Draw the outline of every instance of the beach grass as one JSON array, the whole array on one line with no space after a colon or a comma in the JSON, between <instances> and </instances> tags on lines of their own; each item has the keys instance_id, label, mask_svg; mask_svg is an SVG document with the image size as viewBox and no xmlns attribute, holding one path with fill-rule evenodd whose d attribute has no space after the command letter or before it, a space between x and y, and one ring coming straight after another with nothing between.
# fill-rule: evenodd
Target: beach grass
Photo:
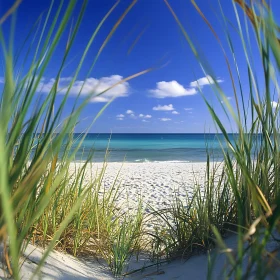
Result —
<instances>
[{"instance_id":1,"label":"beach grass","mask_svg":"<svg viewBox=\"0 0 280 280\"><path fill-rule=\"evenodd\" d=\"M37 267L33 277L37 274L51 250L58 247L75 255L89 251L106 257L113 268L118 273L124 264L113 259L120 255L124 261L128 256L127 242L132 242L126 237L130 237L136 242L141 223L140 215L136 216L135 221L127 216L125 220L129 222L124 226L115 210L114 198L117 193L113 186L103 197L99 195L106 164L102 168L101 173L93 178L90 182L85 182L85 168L91 164L93 153L89 154L87 161L73 172L69 172L69 167L84 140L86 133L74 141L72 136L81 112L91 99L103 93L94 91L78 103L78 98L73 106L71 114L65 119L62 118L62 113L74 83L88 54L90 48L103 24L119 3L119 1L109 10L95 30L87 43L76 68L60 102L56 103L60 89L59 80L68 61L70 51L80 27L88 2L71 0L65 6L62 0L57 9L53 9L54 1L52 1L49 10L40 16L24 43L29 45L26 52L14 55L13 45L16 14L20 1L16 2L1 19L1 23L11 20L8 43L1 28L0 38L4 59L5 70L4 85L0 103L0 197L1 201L0 214L0 240L4 250L5 268L14 279L20 279L20 261L22 253L29 242L44 246L45 251ZM40 94L41 83L62 37L69 33L63 57L59 63L54 84L47 95ZM104 48L126 15L137 1L133 1L124 11L102 44L93 60L89 74ZM110 88L147 72L147 69L124 79ZM114 246L110 240L114 240L117 235L123 242L122 247ZM92 125L110 103L109 101L100 111L93 120ZM74 10L79 10L76 20L72 19ZM104 253L105 249L113 254L109 256ZM23 66L29 69L27 73L23 73ZM92 236L96 242L91 249ZM54 103L58 104L56 109Z\"/></svg>"},{"instance_id":2,"label":"beach grass","mask_svg":"<svg viewBox=\"0 0 280 280\"><path fill-rule=\"evenodd\" d=\"M190 223L181 227L177 221L179 212L183 212L189 221L191 213L195 212L197 218L191 218L200 230L193 233L196 237L200 236L199 241L195 240L195 244L201 244L205 233L206 238L211 239L215 238L222 251L226 253L229 266L225 274L225 278L246 279L253 277L257 279L263 279L269 275L274 277L275 265L279 267L278 248L271 252L267 250L270 241L280 241L275 236L279 235L279 223L280 219L279 204L279 108L279 76L280 46L278 34L279 28L273 17L273 12L265 1L258 1L247 4L243 1L232 1L232 8L235 13L237 30L240 38L238 43L242 45L248 72L246 77L240 77L239 70L233 43L228 20L220 4L220 15L223 21L228 46L224 46L211 24L196 3L192 1L194 7L208 26L209 30L217 41L227 64L234 94L234 104L230 103L212 69L194 44L174 11L167 0L164 1L178 24L201 66L204 73L209 77L212 88L224 111L237 129L236 136L233 140L229 137L229 133L214 108L204 95L202 88L200 91L218 131L222 133L227 147L223 148L223 167L221 183L206 185L204 194L194 195L193 210L187 210L176 201L174 209L169 210L172 217L177 224L175 232L169 222L165 221L170 231L167 241L173 234L177 238L172 243L179 244L180 251L189 249L189 243L180 242L181 236L185 236L185 232L193 232L193 230L186 230ZM237 234L238 244L235 254L232 248L227 248L222 238L227 229L229 224L233 225ZM259 52L259 58L253 57L250 43L252 39ZM262 67L258 72L254 67L258 58L261 63ZM245 83L249 84L249 95L246 94ZM251 32L256 36L253 40ZM217 213L220 220L215 219Z\"/></svg>"}]
</instances>

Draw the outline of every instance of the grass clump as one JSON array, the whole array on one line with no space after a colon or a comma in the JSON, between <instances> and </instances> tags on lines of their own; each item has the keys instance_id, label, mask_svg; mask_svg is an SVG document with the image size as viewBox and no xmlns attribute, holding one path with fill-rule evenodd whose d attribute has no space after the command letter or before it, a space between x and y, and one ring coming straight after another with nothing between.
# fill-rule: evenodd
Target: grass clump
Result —
<instances>
[{"instance_id":1,"label":"grass clump","mask_svg":"<svg viewBox=\"0 0 280 280\"><path fill-rule=\"evenodd\" d=\"M39 245L44 246L50 242L54 237L57 229L61 223L67 216L76 200L82 195L84 190L88 190L82 200L79 209L74 213L72 218L61 234L55 246L55 249L62 250L76 256L89 256L100 257L106 261L115 275L121 275L130 257L140 249L142 243L141 240L143 236L143 215L141 203L136 214L123 213L123 209L119 208L116 203L117 198L120 193L120 184L116 178L113 184L107 188L102 185L107 163L104 163L102 167L91 180L87 180L85 175L93 172L93 167L91 161L79 164L71 163L68 171L69 177L66 176L63 182L68 186L60 188L49 204L44 213L34 226L32 233L32 240Z\"/></svg>"},{"instance_id":2,"label":"grass clump","mask_svg":"<svg viewBox=\"0 0 280 280\"><path fill-rule=\"evenodd\" d=\"M143 239L145 235L143 226L144 222L143 209L142 211L141 202L138 207L137 213L134 215L129 215L125 214L118 223L114 233L110 238L110 250L108 255L110 256L109 262L108 262L112 270L115 275L121 275L130 258L134 255L137 255L143 247L144 240Z\"/></svg>"},{"instance_id":3,"label":"grass clump","mask_svg":"<svg viewBox=\"0 0 280 280\"><path fill-rule=\"evenodd\" d=\"M223 232L233 227L229 224L234 220L233 196L225 181L225 175L224 171L220 169L219 164L215 164L211 167L210 162L208 157L206 178L202 184L196 184L192 197L187 197L184 201L175 194L174 200L171 207L161 210L153 212L158 220L159 227L157 227L155 233L152 233L153 239L153 253L155 258L166 258L170 260L177 258L185 258L187 259L193 255L205 252L214 247L212 226L214 225Z\"/></svg>"}]
</instances>

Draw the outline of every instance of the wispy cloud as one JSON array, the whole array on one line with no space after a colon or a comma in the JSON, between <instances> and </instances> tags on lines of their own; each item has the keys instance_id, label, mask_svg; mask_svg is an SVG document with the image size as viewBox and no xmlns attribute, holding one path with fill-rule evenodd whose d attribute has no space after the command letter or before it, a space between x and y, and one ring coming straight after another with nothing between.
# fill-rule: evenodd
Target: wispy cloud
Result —
<instances>
[{"instance_id":1,"label":"wispy cloud","mask_svg":"<svg viewBox=\"0 0 280 280\"><path fill-rule=\"evenodd\" d=\"M125 112L126 116L127 114L129 118L133 119L137 119L139 117L141 119L148 119L152 118L152 116L148 114L144 115L146 114L140 114L137 116L135 112L133 110L129 109ZM124 114L120 114L115 117L119 118L123 118L121 119L125 118L125 115Z\"/></svg>"},{"instance_id":2,"label":"wispy cloud","mask_svg":"<svg viewBox=\"0 0 280 280\"><path fill-rule=\"evenodd\" d=\"M172 114L176 115L180 114L180 113L176 111L172 111Z\"/></svg>"},{"instance_id":3,"label":"wispy cloud","mask_svg":"<svg viewBox=\"0 0 280 280\"><path fill-rule=\"evenodd\" d=\"M147 114L148 115L140 114L139 113L139 118L143 118L147 119L152 118L152 116Z\"/></svg>"},{"instance_id":4,"label":"wispy cloud","mask_svg":"<svg viewBox=\"0 0 280 280\"><path fill-rule=\"evenodd\" d=\"M197 89L198 87L201 88L206 85L214 84L214 80L208 75L206 76L198 79L198 80L190 82L189 86L186 87L182 85L175 80L169 81L165 81L157 82L156 87L155 89L150 89L149 92L152 97L158 98L177 97L188 96L196 94L198 92ZM221 79L217 79L215 82L220 83L224 81Z\"/></svg>"},{"instance_id":5,"label":"wispy cloud","mask_svg":"<svg viewBox=\"0 0 280 280\"><path fill-rule=\"evenodd\" d=\"M117 117L117 120L123 121L121 120L125 119L121 117Z\"/></svg>"},{"instance_id":6,"label":"wispy cloud","mask_svg":"<svg viewBox=\"0 0 280 280\"><path fill-rule=\"evenodd\" d=\"M184 108L185 111L192 111L194 109L192 108Z\"/></svg>"},{"instance_id":7,"label":"wispy cloud","mask_svg":"<svg viewBox=\"0 0 280 280\"><path fill-rule=\"evenodd\" d=\"M151 122L145 119L142 119L142 122Z\"/></svg>"},{"instance_id":8,"label":"wispy cloud","mask_svg":"<svg viewBox=\"0 0 280 280\"><path fill-rule=\"evenodd\" d=\"M164 121L164 122L173 120L169 118L159 118L160 121Z\"/></svg>"},{"instance_id":9,"label":"wispy cloud","mask_svg":"<svg viewBox=\"0 0 280 280\"><path fill-rule=\"evenodd\" d=\"M80 93L81 96L86 96L93 93L96 95L92 97L91 102L107 102L114 98L123 97L128 96L129 86L128 82L122 82L124 83L117 84L122 81L123 77L119 75L110 75L112 76L104 77L98 79L91 77L84 80L76 80L70 90L70 95L77 95ZM50 79L42 78L38 87L39 91L43 93L49 93L51 90L56 80L53 78ZM59 79L58 93L62 94L66 93L70 83L73 77L63 77ZM95 96L101 93L103 93L99 96ZM112 88L111 87L116 84L117 85Z\"/></svg>"},{"instance_id":10,"label":"wispy cloud","mask_svg":"<svg viewBox=\"0 0 280 280\"><path fill-rule=\"evenodd\" d=\"M153 110L156 111L174 111L175 109L174 110L173 104L168 104L170 105L159 105L155 107L153 107Z\"/></svg>"}]
</instances>

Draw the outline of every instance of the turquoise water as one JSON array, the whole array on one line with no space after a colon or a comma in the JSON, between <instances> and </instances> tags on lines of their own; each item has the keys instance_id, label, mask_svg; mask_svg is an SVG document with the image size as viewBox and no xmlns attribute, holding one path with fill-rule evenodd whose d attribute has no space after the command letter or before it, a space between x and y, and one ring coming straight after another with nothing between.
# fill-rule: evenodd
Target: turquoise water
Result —
<instances>
[{"instance_id":1,"label":"turquoise water","mask_svg":"<svg viewBox=\"0 0 280 280\"><path fill-rule=\"evenodd\" d=\"M215 156L215 160L222 160L221 145L218 140L219 139L223 142L222 135L212 134L88 134L83 142L81 147L78 152L75 160L85 160L87 156L92 149L94 150L94 156L93 161L103 161L106 149L108 148L110 153L108 160L112 162L117 162L125 160L131 162L148 162L163 161L194 162L206 161L206 147L208 146L210 153ZM75 138L80 137L80 134L75 134Z\"/></svg>"}]
</instances>

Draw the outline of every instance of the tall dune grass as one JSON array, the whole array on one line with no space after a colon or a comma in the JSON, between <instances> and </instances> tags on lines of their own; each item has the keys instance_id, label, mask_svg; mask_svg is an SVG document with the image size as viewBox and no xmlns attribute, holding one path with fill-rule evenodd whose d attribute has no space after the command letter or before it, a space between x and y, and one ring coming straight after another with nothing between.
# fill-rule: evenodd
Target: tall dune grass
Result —
<instances>
[{"instance_id":1,"label":"tall dune grass","mask_svg":"<svg viewBox=\"0 0 280 280\"><path fill-rule=\"evenodd\" d=\"M124 218L131 221L124 227L116 210L114 199L117 193L113 186L102 198L99 194L106 165L104 164L100 174L88 182L85 181L85 170L91 166L92 154L88 155L88 160L73 173L70 164L81 145L85 136L80 137L74 145L72 135L83 109L90 100L104 92L93 92L79 102L77 98L70 115L65 119L61 117L73 85L88 56L88 52L103 24L119 3L119 1L111 8L93 32L81 56L60 103L56 102L59 89L59 80L68 61L70 51L80 27L88 2L71 0L64 5L62 0L55 12L52 0L49 10L39 18L23 44L28 46L26 53L14 54L13 45L16 14L14 13L21 1L16 1L12 7L1 19L0 38L5 68L5 74L0 106L0 241L3 246L6 268L15 279L20 279L20 256L29 241L45 246L45 252L38 265L34 275L39 271L49 253L55 246L77 255L90 251L99 254L106 250L119 255L123 254L121 263L112 263L111 256L107 257L116 273L121 271L129 254L126 242L137 241L136 233L141 227L141 220L140 216L134 220L128 216ZM57 61L57 71L53 87L46 96L40 96L40 82L49 66L58 47L61 48L62 37L68 33L68 38L61 61ZM91 69L93 68L102 51L126 15L137 1L132 1L111 30L92 61ZM8 44L1 26L8 23L11 17L11 29ZM118 237L124 240L123 250L117 248L103 236L111 240ZM121 83L149 71L145 70L124 79ZM93 124L109 104L105 104L93 120ZM75 21L72 20L73 12L79 8L79 12ZM22 71L27 68L27 72Z\"/></svg>"},{"instance_id":2,"label":"tall dune grass","mask_svg":"<svg viewBox=\"0 0 280 280\"><path fill-rule=\"evenodd\" d=\"M220 3L220 15L223 21L228 47L224 46L211 24L194 0L192 2L195 8L207 25L221 48L231 79L234 95L235 105L230 104L223 89L215 77L215 72L208 64L195 46L170 4L165 0L167 6L184 35L200 64L204 73L210 77L213 90L223 109L237 129L235 139L230 138L221 118L200 89L201 94L217 127L218 131L222 133L227 145L223 150L223 160L224 164L221 181L218 185L218 192L215 184L206 187L206 192L202 195L195 194L190 208L182 207L180 203L176 201L175 206L169 210L174 226L170 224L170 220L159 214L168 226L168 237L160 240L172 240L164 247L173 251L178 252L193 250L193 244L208 248L206 240L213 240L214 235L217 243L226 254L228 261L228 267L225 272L225 277L237 279L262 279L275 274L275 267L279 268L279 258L277 246L274 251L268 251L268 246L271 240L278 240L273 237L279 234L280 215L279 206L279 161L280 157L279 148L279 85L280 51L279 28L273 17L273 12L266 1L252 1L246 4L243 0L232 1L232 8L235 13L236 20L235 24L240 38L239 44L243 49L247 70L247 77L241 77L239 70L234 47L236 43L232 39L228 21ZM231 248L227 248L221 237L230 223L237 233L238 244L235 253ZM252 32L254 36L254 46L259 52L259 59L262 65L261 69L254 69L254 62L257 58L252 55ZM244 83L249 84L249 92L247 96ZM196 225L194 229L188 229L192 224Z\"/></svg>"}]
</instances>

